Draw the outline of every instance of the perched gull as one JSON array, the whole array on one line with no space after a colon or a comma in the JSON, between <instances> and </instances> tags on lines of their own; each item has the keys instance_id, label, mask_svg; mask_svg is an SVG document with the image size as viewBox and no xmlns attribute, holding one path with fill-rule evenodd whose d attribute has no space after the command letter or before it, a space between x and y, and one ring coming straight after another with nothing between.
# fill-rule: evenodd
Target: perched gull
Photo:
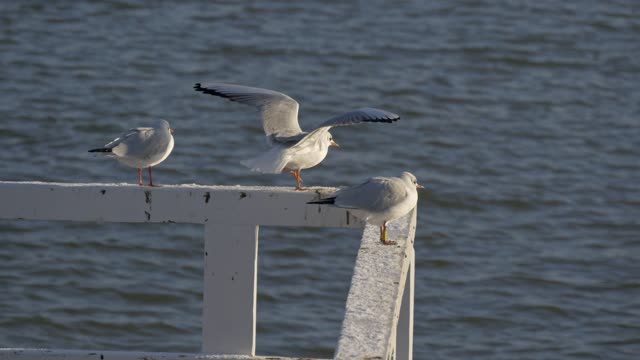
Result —
<instances>
[{"instance_id":1,"label":"perched gull","mask_svg":"<svg viewBox=\"0 0 640 360\"><path fill-rule=\"evenodd\" d=\"M255 171L266 173L279 173L286 171L290 173L296 178L296 190L303 190L300 185L303 181L301 177L301 171L318 165L326 156L330 146L339 147L329 132L332 127L352 125L367 122L383 122L390 123L398 120L399 116L387 111L371 108L362 108L345 113L332 118L322 123L310 132L303 132L298 123L298 114L299 104L289 96L272 90L231 84L215 83L204 85L198 83L193 87L196 91L225 98L241 103L258 107L262 114L262 124L271 149L256 157L242 162L246 166Z\"/></svg>"},{"instance_id":2,"label":"perched gull","mask_svg":"<svg viewBox=\"0 0 640 360\"><path fill-rule=\"evenodd\" d=\"M418 184L415 176L408 172L403 172L400 177L374 177L359 185L341 189L332 197L315 201L308 202L308 204L328 204L347 209L354 215L370 224L380 226L380 240L386 245L394 245L395 241L387 241L386 223L404 216L416 206L418 198L417 189L425 188Z\"/></svg>"},{"instance_id":3,"label":"perched gull","mask_svg":"<svg viewBox=\"0 0 640 360\"><path fill-rule=\"evenodd\" d=\"M152 127L142 127L130 129L117 138L100 148L89 150L89 152L97 152L104 153L115 158L126 165L138 169L138 184L142 187L142 168L148 167L149 179L149 186L154 186L153 183L151 167L160 163L166 159L172 151L174 146L173 130L166 120L160 120Z\"/></svg>"}]
</instances>

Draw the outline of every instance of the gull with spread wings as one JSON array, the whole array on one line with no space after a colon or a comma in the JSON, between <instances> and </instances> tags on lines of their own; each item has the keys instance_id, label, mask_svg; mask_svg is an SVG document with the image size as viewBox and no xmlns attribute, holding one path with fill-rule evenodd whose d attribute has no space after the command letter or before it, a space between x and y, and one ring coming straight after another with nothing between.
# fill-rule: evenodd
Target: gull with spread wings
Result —
<instances>
[{"instance_id":1,"label":"gull with spread wings","mask_svg":"<svg viewBox=\"0 0 640 360\"><path fill-rule=\"evenodd\" d=\"M352 125L368 122L380 122L391 123L398 120L399 116L388 111L372 108L361 108L338 115L322 123L310 132L303 132L298 123L298 113L299 105L297 101L282 93L266 89L223 83L212 83L204 85L198 83L193 87L196 91L229 99L229 100L256 107L261 111L263 128L271 148L263 154L241 163L254 171L266 173L280 173L284 171L291 173L296 178L296 190L303 190L302 186L301 171L315 166L324 160L330 146L338 147L329 131L332 127Z\"/></svg>"}]
</instances>

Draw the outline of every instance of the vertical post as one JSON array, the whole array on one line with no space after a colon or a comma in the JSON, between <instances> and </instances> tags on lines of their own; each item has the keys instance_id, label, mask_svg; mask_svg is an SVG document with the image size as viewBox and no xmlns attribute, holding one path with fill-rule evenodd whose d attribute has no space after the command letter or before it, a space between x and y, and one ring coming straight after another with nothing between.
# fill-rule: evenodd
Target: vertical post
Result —
<instances>
[{"instance_id":1,"label":"vertical post","mask_svg":"<svg viewBox=\"0 0 640 360\"><path fill-rule=\"evenodd\" d=\"M404 288L399 318L396 333L396 360L413 360L413 338L414 304L415 265L415 251L412 249L410 257L410 262Z\"/></svg>"},{"instance_id":2,"label":"vertical post","mask_svg":"<svg viewBox=\"0 0 640 360\"><path fill-rule=\"evenodd\" d=\"M203 332L202 349L203 353L255 355L257 279L258 225L228 225L207 223L204 229L204 270L203 313L202 326Z\"/></svg>"}]
</instances>

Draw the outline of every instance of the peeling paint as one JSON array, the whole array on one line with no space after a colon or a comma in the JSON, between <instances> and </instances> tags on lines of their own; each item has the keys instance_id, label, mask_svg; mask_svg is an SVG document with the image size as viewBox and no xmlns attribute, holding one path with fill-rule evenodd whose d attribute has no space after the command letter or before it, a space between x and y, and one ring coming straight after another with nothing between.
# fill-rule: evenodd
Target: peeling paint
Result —
<instances>
[{"instance_id":1,"label":"peeling paint","mask_svg":"<svg viewBox=\"0 0 640 360\"><path fill-rule=\"evenodd\" d=\"M203 196L205 199L205 203L208 203L211 197L210 192L206 192Z\"/></svg>"},{"instance_id":2,"label":"peeling paint","mask_svg":"<svg viewBox=\"0 0 640 360\"><path fill-rule=\"evenodd\" d=\"M148 211L144 211L147 218L147 221L150 221L151 215Z\"/></svg>"},{"instance_id":3,"label":"peeling paint","mask_svg":"<svg viewBox=\"0 0 640 360\"><path fill-rule=\"evenodd\" d=\"M150 204L152 200L151 197L151 192L149 191L144 191L145 195L145 202L149 204Z\"/></svg>"},{"instance_id":4,"label":"peeling paint","mask_svg":"<svg viewBox=\"0 0 640 360\"><path fill-rule=\"evenodd\" d=\"M240 199L244 198L248 196L246 192L241 192L240 195Z\"/></svg>"},{"instance_id":5,"label":"peeling paint","mask_svg":"<svg viewBox=\"0 0 640 360\"><path fill-rule=\"evenodd\" d=\"M105 189L104 189L100 191L102 195L105 195L106 191Z\"/></svg>"}]
</instances>

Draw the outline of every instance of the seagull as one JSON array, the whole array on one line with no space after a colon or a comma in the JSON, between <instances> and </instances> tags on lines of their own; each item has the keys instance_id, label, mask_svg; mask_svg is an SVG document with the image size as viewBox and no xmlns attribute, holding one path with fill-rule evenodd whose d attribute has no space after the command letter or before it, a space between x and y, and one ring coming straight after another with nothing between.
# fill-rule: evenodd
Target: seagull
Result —
<instances>
[{"instance_id":1,"label":"seagull","mask_svg":"<svg viewBox=\"0 0 640 360\"><path fill-rule=\"evenodd\" d=\"M425 188L418 183L416 177L408 172L404 172L398 177L374 177L359 185L338 190L333 197L309 202L307 204L326 204L348 209L350 213L370 224L380 226L380 241L386 245L393 245L397 242L387 240L387 231L386 226L388 222L404 216L416 206L418 198L417 190Z\"/></svg>"},{"instance_id":2,"label":"seagull","mask_svg":"<svg viewBox=\"0 0 640 360\"><path fill-rule=\"evenodd\" d=\"M104 153L115 158L126 165L138 169L138 184L142 187L142 168L148 167L149 179L149 186L154 186L151 167L160 163L166 159L172 151L174 147L174 139L172 135L174 131L166 120L160 120L152 127L144 127L132 128L103 147L89 150L89 152L93 152Z\"/></svg>"},{"instance_id":3,"label":"seagull","mask_svg":"<svg viewBox=\"0 0 640 360\"><path fill-rule=\"evenodd\" d=\"M380 122L391 123L398 120L399 116L388 111L371 108L361 108L338 115L322 123L310 132L303 132L298 123L298 115L299 103L292 98L282 93L266 89L223 83L212 83L205 85L196 82L194 89L200 92L229 99L229 100L256 107L261 111L263 127L270 149L257 157L241 162L253 171L265 173L280 173L284 171L291 173L296 179L296 190L305 190L300 185L303 181L301 177L301 171L315 166L324 160L330 146L339 147L329 132L332 127L359 124L365 122Z\"/></svg>"}]
</instances>

